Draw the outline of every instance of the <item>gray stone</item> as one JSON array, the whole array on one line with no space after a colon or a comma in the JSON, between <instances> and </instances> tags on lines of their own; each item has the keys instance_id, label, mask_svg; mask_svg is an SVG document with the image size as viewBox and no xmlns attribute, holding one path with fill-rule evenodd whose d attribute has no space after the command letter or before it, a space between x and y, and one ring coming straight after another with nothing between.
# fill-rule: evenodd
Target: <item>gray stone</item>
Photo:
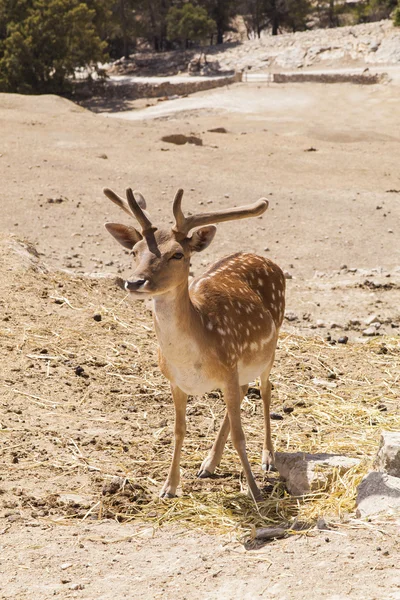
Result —
<instances>
[{"instance_id":1,"label":"gray stone","mask_svg":"<svg viewBox=\"0 0 400 600\"><path fill-rule=\"evenodd\" d=\"M383 471L392 476L400 478L400 432L394 432L384 431L381 436L380 445L374 464L374 468L378 471Z\"/></svg>"},{"instance_id":2,"label":"gray stone","mask_svg":"<svg viewBox=\"0 0 400 600\"><path fill-rule=\"evenodd\" d=\"M372 326L364 330L363 329L362 335L368 337L370 337L378 335L378 333L376 327Z\"/></svg>"},{"instance_id":3,"label":"gray stone","mask_svg":"<svg viewBox=\"0 0 400 600\"><path fill-rule=\"evenodd\" d=\"M280 527L268 527L264 528L260 528L256 529L255 538L257 540L270 540L282 538L287 536L287 529Z\"/></svg>"},{"instance_id":4,"label":"gray stone","mask_svg":"<svg viewBox=\"0 0 400 600\"><path fill-rule=\"evenodd\" d=\"M400 63L400 36L394 35L383 40L376 52L371 53L365 57L365 61L369 63L373 62L376 63L382 63L393 64Z\"/></svg>"},{"instance_id":5,"label":"gray stone","mask_svg":"<svg viewBox=\"0 0 400 600\"><path fill-rule=\"evenodd\" d=\"M393 514L400 510L400 478L394 477L384 473L373 471L366 476L359 485L356 503L357 507L356 513L358 517L366 517L380 513Z\"/></svg>"},{"instance_id":6,"label":"gray stone","mask_svg":"<svg viewBox=\"0 0 400 600\"><path fill-rule=\"evenodd\" d=\"M303 66L304 62L304 58L306 53L303 48L294 46L286 49L282 52L278 54L275 60L276 65L287 68L298 68Z\"/></svg>"},{"instance_id":7,"label":"gray stone","mask_svg":"<svg viewBox=\"0 0 400 600\"><path fill-rule=\"evenodd\" d=\"M372 315L365 319L365 325L369 326L375 323L381 323L380 319L376 316L378 315Z\"/></svg>"},{"instance_id":8,"label":"gray stone","mask_svg":"<svg viewBox=\"0 0 400 600\"><path fill-rule=\"evenodd\" d=\"M286 311L285 315L285 319L291 322L300 320L299 319L298 316L292 311Z\"/></svg>"},{"instance_id":9,"label":"gray stone","mask_svg":"<svg viewBox=\"0 0 400 600\"><path fill-rule=\"evenodd\" d=\"M276 452L274 465L277 469L280 475L285 481L287 489L291 494L299 496L324 489L328 486L335 470L339 470L339 474L342 475L360 463L360 459L351 458L341 455L335 455L323 453L315 454L309 454L300 452L296 453L284 453Z\"/></svg>"}]
</instances>

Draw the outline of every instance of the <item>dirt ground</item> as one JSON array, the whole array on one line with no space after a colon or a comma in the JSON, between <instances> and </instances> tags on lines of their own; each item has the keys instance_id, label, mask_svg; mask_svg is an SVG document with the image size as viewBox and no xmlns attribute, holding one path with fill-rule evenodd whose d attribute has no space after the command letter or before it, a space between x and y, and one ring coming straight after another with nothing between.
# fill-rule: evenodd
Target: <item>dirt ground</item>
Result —
<instances>
[{"instance_id":1,"label":"dirt ground","mask_svg":"<svg viewBox=\"0 0 400 600\"><path fill-rule=\"evenodd\" d=\"M159 375L149 307L128 304L112 276L129 276L129 260L102 227L105 220L128 222L100 192L105 185L121 193L128 185L142 191L157 222L170 223L173 192L183 186L185 208L194 211L245 203L266 195L271 208L259 219L220 225L213 245L192 263L195 274L222 255L244 248L271 257L288 273L288 315L274 373L274 411L290 404L295 412L274 423L274 441L281 450L325 451L346 439L345 451L368 461L377 447L380 430L398 423L398 336L400 321L400 259L399 86L393 84L370 86L300 84L276 86L245 84L159 104L146 113L143 101L124 108L121 119L92 113L61 98L0 95L0 162L2 215L0 221L0 336L1 360L0 581L0 598L194 598L303 598L396 600L400 598L399 520L382 518L366 522L354 519L354 504L327 530L314 529L256 548L243 543L252 526L296 516L297 507L287 498L281 513L259 515L244 499L238 462L229 447L218 479L202 483L195 478L196 468L211 442L223 407L220 398L193 399L189 407L190 429L185 447L183 496L204 498L203 522L188 516L188 504L172 501L169 512L155 500L170 457L173 418L167 383ZM335 417L339 391L318 393L309 378L325 378L328 372L337 374L342 395L358 423L349 436ZM261 441L261 411L256 399L248 399L243 413L252 461L257 462ZM173 145L160 139L174 133L201 137L202 145ZM372 342L362 335L366 319L375 313L382 324ZM130 482L120 494L110 490L115 475ZM310 412L319 404L333 408L315 421ZM222 518L220 514L221 488L228 499ZM328 343L342 335L350 337L347 345ZM17 239L27 239L39 253L21 244ZM227 133L210 132L217 127L226 127Z\"/></svg>"}]
</instances>

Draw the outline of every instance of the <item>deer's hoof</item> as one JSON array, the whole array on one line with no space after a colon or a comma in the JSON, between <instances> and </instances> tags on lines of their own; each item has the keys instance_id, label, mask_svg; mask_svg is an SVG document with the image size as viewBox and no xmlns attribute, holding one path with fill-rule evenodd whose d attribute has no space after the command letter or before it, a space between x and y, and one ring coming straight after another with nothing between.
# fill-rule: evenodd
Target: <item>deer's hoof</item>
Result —
<instances>
[{"instance_id":1,"label":"deer's hoof","mask_svg":"<svg viewBox=\"0 0 400 600\"><path fill-rule=\"evenodd\" d=\"M209 471L206 469L200 469L198 473L197 472L197 477L203 479L208 478L212 478L213 476L213 474Z\"/></svg>"},{"instance_id":2,"label":"deer's hoof","mask_svg":"<svg viewBox=\"0 0 400 600\"><path fill-rule=\"evenodd\" d=\"M266 473L277 472L277 468L271 463L263 463L262 466L262 470Z\"/></svg>"},{"instance_id":3,"label":"deer's hoof","mask_svg":"<svg viewBox=\"0 0 400 600\"><path fill-rule=\"evenodd\" d=\"M162 490L159 497L162 498L173 498L177 497L176 494L173 494L169 492L163 491Z\"/></svg>"}]
</instances>

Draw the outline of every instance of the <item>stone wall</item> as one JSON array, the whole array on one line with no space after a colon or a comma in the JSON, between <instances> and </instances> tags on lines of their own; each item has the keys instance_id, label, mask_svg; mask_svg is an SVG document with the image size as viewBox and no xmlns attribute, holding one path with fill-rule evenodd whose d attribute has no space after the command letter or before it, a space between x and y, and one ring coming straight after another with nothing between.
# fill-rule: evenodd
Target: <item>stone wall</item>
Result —
<instances>
[{"instance_id":1,"label":"stone wall","mask_svg":"<svg viewBox=\"0 0 400 600\"><path fill-rule=\"evenodd\" d=\"M174 82L173 80L159 83L146 83L138 82L120 83L113 81L82 83L78 85L75 91L75 97L83 97L100 96L104 98L111 98L127 100L133 100L141 98L151 98L176 96L181 96L197 92L224 86L241 81L242 76L241 72L233 75L209 78L199 81L192 80L188 76L187 81L183 81Z\"/></svg>"}]
</instances>

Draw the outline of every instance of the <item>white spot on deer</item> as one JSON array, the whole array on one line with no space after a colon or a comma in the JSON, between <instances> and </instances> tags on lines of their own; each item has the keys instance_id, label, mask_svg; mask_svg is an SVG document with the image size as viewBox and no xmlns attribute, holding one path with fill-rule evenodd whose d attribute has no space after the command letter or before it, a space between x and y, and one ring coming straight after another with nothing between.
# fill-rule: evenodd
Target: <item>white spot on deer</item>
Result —
<instances>
[{"instance_id":1,"label":"white spot on deer","mask_svg":"<svg viewBox=\"0 0 400 600\"><path fill-rule=\"evenodd\" d=\"M220 332L220 335L225 336L226 334L225 330L222 330L224 329L218 327L217 330L219 334Z\"/></svg>"},{"instance_id":2,"label":"white spot on deer","mask_svg":"<svg viewBox=\"0 0 400 600\"><path fill-rule=\"evenodd\" d=\"M213 324L209 321L207 324L207 328L210 330L213 330Z\"/></svg>"},{"instance_id":3,"label":"white spot on deer","mask_svg":"<svg viewBox=\"0 0 400 600\"><path fill-rule=\"evenodd\" d=\"M250 336L250 332L249 328L246 328L246 332L247 336Z\"/></svg>"},{"instance_id":4,"label":"white spot on deer","mask_svg":"<svg viewBox=\"0 0 400 600\"><path fill-rule=\"evenodd\" d=\"M271 296L273 301L277 300L276 299L275 293L273 292L272 291Z\"/></svg>"}]
</instances>

